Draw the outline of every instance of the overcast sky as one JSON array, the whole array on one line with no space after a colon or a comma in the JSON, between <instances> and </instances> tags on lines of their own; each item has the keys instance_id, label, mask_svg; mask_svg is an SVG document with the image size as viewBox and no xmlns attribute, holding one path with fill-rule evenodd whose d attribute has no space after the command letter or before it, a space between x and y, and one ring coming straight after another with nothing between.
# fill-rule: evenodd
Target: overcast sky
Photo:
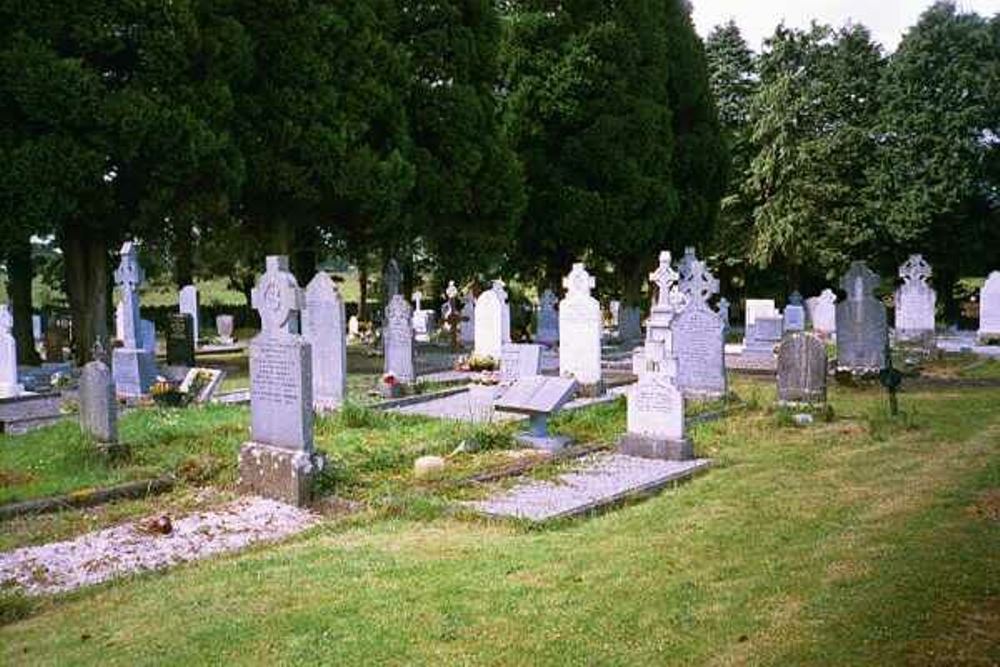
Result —
<instances>
[{"instance_id":1,"label":"overcast sky","mask_svg":"<svg viewBox=\"0 0 1000 667\"><path fill-rule=\"evenodd\" d=\"M788 27L808 27L811 18L838 28L851 20L862 23L870 29L874 38L890 51L894 50L906 29L915 23L923 10L932 4L932 0L690 0L693 6L693 16L699 33L705 38L715 25L734 19L752 49L759 51L762 40L773 33L775 26L783 20ZM973 11L985 16L992 16L1000 11L1000 0L958 0L957 5L964 10Z\"/></svg>"}]
</instances>

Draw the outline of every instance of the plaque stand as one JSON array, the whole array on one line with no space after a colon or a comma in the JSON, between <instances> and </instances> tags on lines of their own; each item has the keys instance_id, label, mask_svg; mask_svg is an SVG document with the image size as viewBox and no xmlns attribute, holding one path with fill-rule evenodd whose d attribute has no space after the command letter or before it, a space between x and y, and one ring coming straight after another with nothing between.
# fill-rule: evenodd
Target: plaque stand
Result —
<instances>
[{"instance_id":1,"label":"plaque stand","mask_svg":"<svg viewBox=\"0 0 1000 667\"><path fill-rule=\"evenodd\" d=\"M247 493L277 500L296 506L306 505L312 498L313 483L317 475L325 466L325 458L315 451L294 450L255 442L247 442L242 445L239 455L239 489L241 493Z\"/></svg>"},{"instance_id":2,"label":"plaque stand","mask_svg":"<svg viewBox=\"0 0 1000 667\"><path fill-rule=\"evenodd\" d=\"M622 454L641 458L682 461L694 459L694 455L692 442L686 437L680 440L660 439L626 432L619 440L618 449Z\"/></svg>"},{"instance_id":3,"label":"plaque stand","mask_svg":"<svg viewBox=\"0 0 1000 667\"><path fill-rule=\"evenodd\" d=\"M529 430L515 437L517 441L532 448L553 452L561 450L571 441L569 437L563 436L556 436L549 434L548 427L549 413L532 413L529 417Z\"/></svg>"}]
</instances>

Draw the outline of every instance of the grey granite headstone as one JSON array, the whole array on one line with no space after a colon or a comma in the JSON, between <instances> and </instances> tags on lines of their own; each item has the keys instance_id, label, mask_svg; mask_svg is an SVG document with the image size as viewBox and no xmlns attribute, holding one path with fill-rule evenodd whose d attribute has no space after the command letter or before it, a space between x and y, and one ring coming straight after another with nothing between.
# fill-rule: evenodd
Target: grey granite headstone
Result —
<instances>
[{"instance_id":1,"label":"grey granite headstone","mask_svg":"<svg viewBox=\"0 0 1000 667\"><path fill-rule=\"evenodd\" d=\"M895 332L898 340L918 342L929 345L933 344L935 329L936 292L928 283L932 273L931 267L920 254L913 254L898 270L903 282L895 292Z\"/></svg>"},{"instance_id":2,"label":"grey granite headstone","mask_svg":"<svg viewBox=\"0 0 1000 667\"><path fill-rule=\"evenodd\" d=\"M536 339L539 343L550 346L558 345L559 341L559 319L556 307L558 300L556 296L550 289L546 289L542 294L539 301L538 320Z\"/></svg>"},{"instance_id":3,"label":"grey granite headstone","mask_svg":"<svg viewBox=\"0 0 1000 667\"><path fill-rule=\"evenodd\" d=\"M619 309L618 336L621 341L632 341L640 339L642 335L641 324L641 312L639 308L626 304L622 304Z\"/></svg>"},{"instance_id":4,"label":"grey granite headstone","mask_svg":"<svg viewBox=\"0 0 1000 667\"><path fill-rule=\"evenodd\" d=\"M223 314L216 317L216 328L221 344L226 345L232 345L234 342L233 333L234 335L234 319L232 315Z\"/></svg>"},{"instance_id":5,"label":"grey granite headstone","mask_svg":"<svg viewBox=\"0 0 1000 667\"><path fill-rule=\"evenodd\" d=\"M168 366L181 366L190 367L195 365L195 352L192 317L185 313L172 313L168 316L166 336L166 358Z\"/></svg>"},{"instance_id":6,"label":"grey granite headstone","mask_svg":"<svg viewBox=\"0 0 1000 667\"><path fill-rule=\"evenodd\" d=\"M702 299L694 298L677 316L672 324L674 352L677 359L677 385L686 396L716 397L725 396L727 389L727 383L724 358L724 322Z\"/></svg>"},{"instance_id":7,"label":"grey granite headstone","mask_svg":"<svg viewBox=\"0 0 1000 667\"><path fill-rule=\"evenodd\" d=\"M384 373L394 375L397 381L402 384L409 384L415 381L415 375L413 355L413 334L410 308L405 299L399 294L395 294L390 300L386 310L383 325Z\"/></svg>"},{"instance_id":8,"label":"grey granite headstone","mask_svg":"<svg viewBox=\"0 0 1000 667\"><path fill-rule=\"evenodd\" d=\"M978 336L981 343L992 342L1000 340L1000 271L992 271L980 291L979 307L980 307Z\"/></svg>"},{"instance_id":9,"label":"grey granite headstone","mask_svg":"<svg viewBox=\"0 0 1000 667\"><path fill-rule=\"evenodd\" d=\"M304 306L304 296L294 277L288 270L287 257L268 256L266 271L259 279L252 293L252 305L260 314L261 332L250 343L251 441L242 446L239 458L240 484L241 490L299 505L309 502L314 475L323 468L323 459L314 452L311 362L311 345L300 335L295 333L297 317Z\"/></svg>"},{"instance_id":10,"label":"grey granite headstone","mask_svg":"<svg viewBox=\"0 0 1000 667\"><path fill-rule=\"evenodd\" d=\"M556 377L535 376L521 377L494 403L497 410L528 415L530 420L530 431L517 439L530 446L551 451L559 449L567 444L568 438L553 436L548 433L548 419L572 398L577 388L577 384L572 378Z\"/></svg>"},{"instance_id":11,"label":"grey granite headstone","mask_svg":"<svg viewBox=\"0 0 1000 667\"><path fill-rule=\"evenodd\" d=\"M879 283L879 277L867 267L863 261L855 261L842 279L841 286L848 297L836 305L836 323L838 348L837 363L840 368L864 371L880 370L884 365L887 334L886 307L873 294Z\"/></svg>"},{"instance_id":12,"label":"grey granite headstone","mask_svg":"<svg viewBox=\"0 0 1000 667\"><path fill-rule=\"evenodd\" d=\"M541 346L536 344L518 344L508 343L503 346L500 365L501 382L511 383L523 377L539 375L541 371Z\"/></svg>"},{"instance_id":13,"label":"grey granite headstone","mask_svg":"<svg viewBox=\"0 0 1000 667\"><path fill-rule=\"evenodd\" d=\"M813 404L826 402L827 375L828 365L825 345L819 337L813 334L801 332L787 334L779 347L777 372L778 398L780 402Z\"/></svg>"},{"instance_id":14,"label":"grey granite headstone","mask_svg":"<svg viewBox=\"0 0 1000 667\"><path fill-rule=\"evenodd\" d=\"M118 442L117 420L117 405L111 371L104 362L99 360L87 363L83 367L79 384L80 422L81 430L101 444L113 444Z\"/></svg>"},{"instance_id":15,"label":"grey granite headstone","mask_svg":"<svg viewBox=\"0 0 1000 667\"><path fill-rule=\"evenodd\" d=\"M596 280L585 270L583 263L575 263L569 275L564 278L563 285L567 291L559 306L560 332L559 363L560 375L574 378L582 387L586 394L603 394L601 354L602 315L599 302L590 295Z\"/></svg>"},{"instance_id":16,"label":"grey granite headstone","mask_svg":"<svg viewBox=\"0 0 1000 667\"><path fill-rule=\"evenodd\" d=\"M65 354L64 350L69 346L71 330L71 320L67 315L61 314L57 314L50 317L45 333L45 350L46 362L51 363L62 363L65 359Z\"/></svg>"},{"instance_id":17,"label":"grey granite headstone","mask_svg":"<svg viewBox=\"0 0 1000 667\"><path fill-rule=\"evenodd\" d=\"M18 380L16 341L12 333L13 317L7 305L3 303L0 307L0 398L16 397L22 393L23 387Z\"/></svg>"},{"instance_id":18,"label":"grey granite headstone","mask_svg":"<svg viewBox=\"0 0 1000 667\"><path fill-rule=\"evenodd\" d=\"M199 346L200 336L200 329L199 308L198 289L193 285L187 285L179 291L179 313L191 315L192 320L193 334L195 347Z\"/></svg>"},{"instance_id":19,"label":"grey granite headstone","mask_svg":"<svg viewBox=\"0 0 1000 667\"><path fill-rule=\"evenodd\" d=\"M796 291L789 296L788 303L784 310L784 329L787 331L804 331L806 323L806 313L803 304L803 299L800 293Z\"/></svg>"},{"instance_id":20,"label":"grey granite headstone","mask_svg":"<svg viewBox=\"0 0 1000 667\"><path fill-rule=\"evenodd\" d=\"M306 288L305 296L306 308L303 314L303 325L304 333L311 346L313 401L314 407L320 411L335 409L342 404L346 394L346 367L345 307L336 284L326 272L319 271Z\"/></svg>"},{"instance_id":21,"label":"grey granite headstone","mask_svg":"<svg viewBox=\"0 0 1000 667\"><path fill-rule=\"evenodd\" d=\"M122 341L123 345L114 349L112 366L117 395L127 398L135 398L146 396L156 375L155 356L144 345L144 333L148 336L149 331L144 332L139 310L138 288L146 278L138 260L137 250L133 242L126 242L121 249L121 262L115 273L115 279L122 295L122 316L123 322Z\"/></svg>"},{"instance_id":22,"label":"grey granite headstone","mask_svg":"<svg viewBox=\"0 0 1000 667\"><path fill-rule=\"evenodd\" d=\"M752 324L748 328L748 334L744 341L744 354L773 355L775 348L782 338L783 332L784 320L782 316L757 316Z\"/></svg>"}]
</instances>

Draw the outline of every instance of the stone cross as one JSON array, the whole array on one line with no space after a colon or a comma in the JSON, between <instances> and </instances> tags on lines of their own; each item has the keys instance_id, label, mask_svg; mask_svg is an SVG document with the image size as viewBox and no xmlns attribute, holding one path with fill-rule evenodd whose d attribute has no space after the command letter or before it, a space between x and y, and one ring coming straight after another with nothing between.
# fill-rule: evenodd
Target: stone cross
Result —
<instances>
[{"instance_id":1,"label":"stone cross","mask_svg":"<svg viewBox=\"0 0 1000 667\"><path fill-rule=\"evenodd\" d=\"M917 282L926 284L932 274L932 270L930 264L925 260L921 254L913 254L900 266L899 275L907 284Z\"/></svg>"},{"instance_id":2,"label":"stone cross","mask_svg":"<svg viewBox=\"0 0 1000 667\"><path fill-rule=\"evenodd\" d=\"M847 295L848 300L859 301L874 295L874 291L879 285L879 277L861 261L854 261L846 274L842 277L841 286Z\"/></svg>"},{"instance_id":3,"label":"stone cross","mask_svg":"<svg viewBox=\"0 0 1000 667\"><path fill-rule=\"evenodd\" d=\"M596 285L595 278L590 275L586 270L583 263L574 263L570 274L564 278L562 283L569 295L578 295L589 296L592 290Z\"/></svg>"},{"instance_id":4,"label":"stone cross","mask_svg":"<svg viewBox=\"0 0 1000 667\"><path fill-rule=\"evenodd\" d=\"M145 279L145 274L138 261L137 249L134 243L130 241L123 244L120 253L121 260L118 268L115 272L115 281L121 290L122 302L122 321L123 325L122 340L126 349L135 349L141 346L142 339L141 324L139 310L139 300L137 291Z\"/></svg>"},{"instance_id":5,"label":"stone cross","mask_svg":"<svg viewBox=\"0 0 1000 667\"><path fill-rule=\"evenodd\" d=\"M691 271L693 263L698 261L694 246L686 246L685 248L683 257L679 260L677 269L679 276L679 278L682 282L687 279Z\"/></svg>"},{"instance_id":6,"label":"stone cross","mask_svg":"<svg viewBox=\"0 0 1000 667\"><path fill-rule=\"evenodd\" d=\"M422 303L423 295L421 291L418 290L413 292L411 299L414 301L415 312L419 312L423 309L421 307Z\"/></svg>"},{"instance_id":7,"label":"stone cross","mask_svg":"<svg viewBox=\"0 0 1000 667\"><path fill-rule=\"evenodd\" d=\"M454 300L459 294L459 290L456 286L454 281L449 281L448 285L445 291L446 298L450 301Z\"/></svg>"},{"instance_id":8,"label":"stone cross","mask_svg":"<svg viewBox=\"0 0 1000 667\"><path fill-rule=\"evenodd\" d=\"M288 259L284 256L267 256L266 261L266 270L252 291L252 306L259 312L262 330L261 334L265 336L281 336L295 333L298 313L304 308L304 296L295 279L288 269Z\"/></svg>"},{"instance_id":9,"label":"stone cross","mask_svg":"<svg viewBox=\"0 0 1000 667\"><path fill-rule=\"evenodd\" d=\"M719 291L719 280L714 277L703 261L695 259L688 264L685 272L679 275L681 292L689 299L697 299L702 302L706 302Z\"/></svg>"},{"instance_id":10,"label":"stone cross","mask_svg":"<svg viewBox=\"0 0 1000 667\"><path fill-rule=\"evenodd\" d=\"M658 291L655 306L672 308L671 293L678 279L678 274L671 266L671 253L668 251L661 251L659 258L659 266L655 271L649 274L649 278L657 287Z\"/></svg>"}]
</instances>

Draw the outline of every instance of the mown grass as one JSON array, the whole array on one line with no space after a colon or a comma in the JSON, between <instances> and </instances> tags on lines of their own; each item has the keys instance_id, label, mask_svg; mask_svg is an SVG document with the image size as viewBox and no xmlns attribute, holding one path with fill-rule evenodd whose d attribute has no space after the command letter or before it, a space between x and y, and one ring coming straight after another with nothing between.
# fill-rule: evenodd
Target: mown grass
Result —
<instances>
[{"instance_id":1,"label":"mown grass","mask_svg":"<svg viewBox=\"0 0 1000 667\"><path fill-rule=\"evenodd\" d=\"M444 453L465 434L428 419L387 415L360 408L318 422L317 442L339 462L338 491L372 500L395 494L400 512L374 512L351 522L333 521L284 544L128 580L37 603L30 616L0 629L0 651L7 663L92 664L180 663L377 664L993 664L1000 660L1000 535L994 503L1000 484L1000 389L918 389L900 397L905 419L890 419L881 390L830 388L836 419L804 428L785 423L773 407L773 383L739 380L734 388L746 405L725 420L696 425L692 431L698 454L715 459L715 469L694 481L617 511L541 529L503 523L459 520L437 511L435 486L414 484L405 471L421 453ZM599 440L621 432L624 406L613 404L561 417L557 426Z\"/></svg>"}]
</instances>

